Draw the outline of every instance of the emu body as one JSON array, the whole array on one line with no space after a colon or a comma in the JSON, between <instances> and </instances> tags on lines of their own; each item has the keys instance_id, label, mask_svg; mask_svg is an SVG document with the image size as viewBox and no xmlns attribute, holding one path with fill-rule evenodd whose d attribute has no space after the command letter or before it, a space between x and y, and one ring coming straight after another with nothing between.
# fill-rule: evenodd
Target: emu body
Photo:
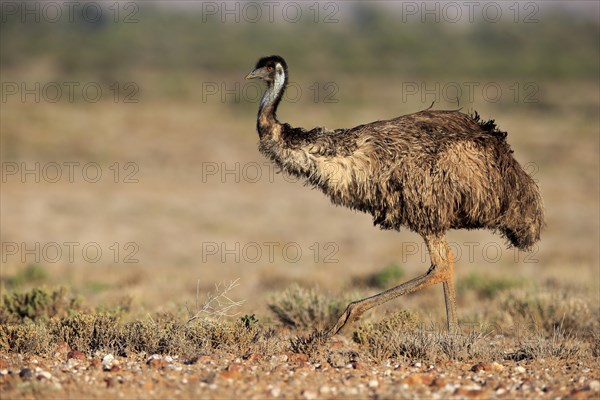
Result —
<instances>
[{"instance_id":1,"label":"emu body","mask_svg":"<svg viewBox=\"0 0 600 400\"><path fill-rule=\"evenodd\" d=\"M542 202L537 185L512 156L512 151L506 140L506 133L499 130L493 121L482 122L477 113L468 115L458 111L426 110L384 121L378 121L348 129L327 130L323 128L307 130L279 122L276 116L276 110L286 88L288 76L286 62L279 56L262 57L247 78L258 78L267 82L267 89L261 101L256 128L260 136L259 150L287 173L301 177L330 197L333 203L371 214L375 224L382 228L399 230L403 226L420 234L427 244L432 264L426 273L408 282L371 297L351 303L329 333L334 334L367 310L401 295L441 282L444 288L449 330L457 327L452 254L444 236L449 229L473 229L484 228L499 232L514 246L526 250L538 241L544 223Z\"/></svg>"}]
</instances>

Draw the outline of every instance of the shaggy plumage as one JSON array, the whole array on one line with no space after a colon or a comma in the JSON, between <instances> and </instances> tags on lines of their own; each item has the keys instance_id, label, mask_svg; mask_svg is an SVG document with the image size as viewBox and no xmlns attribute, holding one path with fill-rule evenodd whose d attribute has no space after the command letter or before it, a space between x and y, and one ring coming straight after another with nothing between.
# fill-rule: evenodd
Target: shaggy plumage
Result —
<instances>
[{"instance_id":1,"label":"shaggy plumage","mask_svg":"<svg viewBox=\"0 0 600 400\"><path fill-rule=\"evenodd\" d=\"M322 128L307 130L280 123L276 116L276 110L285 90L288 77L287 65L281 56L271 56L260 59L249 78L260 78L267 82L267 88L259 109L257 127L260 139L259 150L287 173L301 177L330 197L333 203L371 214L375 224L384 229L400 229L403 225L423 236L431 250L437 237L446 245L443 236L450 229L471 229L484 228L500 232L513 245L521 249L528 249L539 240L541 229L544 223L542 202L537 185L513 157L511 148L506 141L506 132L500 131L493 120L483 122L476 112L470 115L454 110L426 110L388 120L378 121L348 129L329 130Z\"/></svg>"}]
</instances>

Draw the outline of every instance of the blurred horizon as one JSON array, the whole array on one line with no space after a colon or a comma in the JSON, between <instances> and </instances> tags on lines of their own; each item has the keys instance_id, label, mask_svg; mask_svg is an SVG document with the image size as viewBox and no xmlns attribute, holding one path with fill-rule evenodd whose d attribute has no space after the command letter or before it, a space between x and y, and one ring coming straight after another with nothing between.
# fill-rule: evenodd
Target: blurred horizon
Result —
<instances>
[{"instance_id":1,"label":"blurred horizon","mask_svg":"<svg viewBox=\"0 0 600 400\"><path fill-rule=\"evenodd\" d=\"M271 7L258 8L259 3L171 2L108 3L88 2L96 7L67 8L45 9L44 3L36 9L33 2L5 2L1 9L0 67L11 74L40 61L58 79L83 75L97 75L102 79L113 80L142 71L169 71L178 75L191 73L230 74L244 71L261 56L276 53L283 55L295 70L319 70L331 73L350 74L367 71L385 75L434 78L457 77L509 77L566 79L597 78L600 42L598 20L598 2L540 2L502 3L501 8L487 7L498 2L481 2L478 8L447 6L461 2L433 2L438 7L420 9L415 2L384 2L377 5L355 2L302 3L299 8L275 1ZM8 8L6 3L11 4L18 9Z\"/></svg>"}]
</instances>

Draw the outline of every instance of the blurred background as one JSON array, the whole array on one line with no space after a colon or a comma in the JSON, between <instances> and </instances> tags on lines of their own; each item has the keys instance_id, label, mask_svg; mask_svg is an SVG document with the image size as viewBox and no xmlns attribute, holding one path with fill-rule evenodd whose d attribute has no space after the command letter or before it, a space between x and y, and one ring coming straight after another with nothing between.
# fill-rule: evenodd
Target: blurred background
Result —
<instances>
[{"instance_id":1,"label":"blurred background","mask_svg":"<svg viewBox=\"0 0 600 400\"><path fill-rule=\"evenodd\" d=\"M1 109L0 114L2 291L20 290L35 285L68 285L94 305L115 304L129 298L134 311L177 310L195 301L197 284L204 294L216 283L239 278L240 285L231 296L244 302L242 313L264 316L270 294L296 283L337 293L354 291L372 293L423 272L429 265L422 239L411 231L385 232L372 227L371 217L331 205L327 197L280 173L258 153L255 117L263 89L258 82L242 80L262 55L279 54L287 60L291 84L277 115L294 126L340 128L393 117L429 107L475 109L485 118L495 118L515 152L515 157L537 180L545 202L548 226L534 252L524 254L508 248L501 238L486 231L452 232L447 236L455 252L461 319L478 313L468 286L489 280L507 285L573 291L599 300L599 105L599 7L597 2L269 2L131 1L33 2L1 1L0 28ZM433 288L394 303L396 307L412 307L434 318L444 318L442 290Z\"/></svg>"}]
</instances>

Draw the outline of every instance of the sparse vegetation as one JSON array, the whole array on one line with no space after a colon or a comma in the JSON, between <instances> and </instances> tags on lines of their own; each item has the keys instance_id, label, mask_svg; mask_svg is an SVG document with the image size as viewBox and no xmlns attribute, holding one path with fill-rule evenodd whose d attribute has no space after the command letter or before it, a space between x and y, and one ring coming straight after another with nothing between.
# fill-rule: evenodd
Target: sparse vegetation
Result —
<instances>
[{"instance_id":1,"label":"sparse vegetation","mask_svg":"<svg viewBox=\"0 0 600 400\"><path fill-rule=\"evenodd\" d=\"M324 331L316 330L305 336L298 336L290 339L290 347L293 352L298 353L305 354L312 360L319 359L323 354L328 339Z\"/></svg>"},{"instance_id":2,"label":"sparse vegetation","mask_svg":"<svg viewBox=\"0 0 600 400\"><path fill-rule=\"evenodd\" d=\"M282 323L291 327L300 328L318 328L323 329L332 325L342 312L348 303L347 299L324 294L316 288L307 289L294 284L283 292L273 295L269 304L269 307L279 320Z\"/></svg>"},{"instance_id":3,"label":"sparse vegetation","mask_svg":"<svg viewBox=\"0 0 600 400\"><path fill-rule=\"evenodd\" d=\"M529 337L522 338L518 340L517 349L513 352L509 352L506 356L507 359L511 359L516 361L537 359L554 358L566 360L570 360L580 355L583 350L584 342L578 340L576 336L572 334L564 332L560 327L555 327L551 335L547 335L542 332L537 332Z\"/></svg>"},{"instance_id":4,"label":"sparse vegetation","mask_svg":"<svg viewBox=\"0 0 600 400\"><path fill-rule=\"evenodd\" d=\"M415 315L404 310L378 322L361 325L354 333L353 337L355 342L364 346L370 357L380 362L388 359L403 360L435 361L441 359L459 360L463 361L477 359L492 360L498 358L499 348L489 343L484 332L446 332L445 329L434 325L428 326L417 319Z\"/></svg>"},{"instance_id":5,"label":"sparse vegetation","mask_svg":"<svg viewBox=\"0 0 600 400\"><path fill-rule=\"evenodd\" d=\"M501 371L505 362L515 363L555 360L592 360L598 357L598 335L582 339L558 326L549 335L543 330L532 332L517 332L512 336L495 335L493 331L471 327L468 332L451 332L418 318L416 314L408 311L396 312L377 322L361 322L353 333L354 348L350 349L325 335L324 331L318 329L298 335L298 331L307 328L310 323L321 323L332 319L338 314L332 313L335 303L316 289L302 289L296 285L274 296L274 303L282 307L284 317L279 326L265 327L254 314L234 319L208 315L191 321L182 313L163 312L132 320L126 307L118 307L114 310L91 310L78 303L69 313L64 312L65 299L74 299L65 288L53 290L35 288L30 292L17 295L13 293L5 294L5 301L0 311L2 316L10 316L0 327L0 354L18 353L52 358L62 342L69 348L80 352L89 357L108 354L129 359L156 359L158 366L162 365L161 357L172 356L180 357L184 364L195 364L200 357L234 357L238 360L276 359L274 366L280 365L280 360L286 360L298 368L306 368L307 362L317 366L336 369L358 368L366 362L374 367L389 365L390 361L403 365L421 362L438 365L445 362L475 363L472 370L496 368ZM557 304L561 302L559 296L549 303L519 298L520 311L544 304ZM408 382L434 380L429 374L406 378ZM225 376L236 376L236 369L231 366L224 372ZM305 315L300 307L308 306L311 311ZM574 307L570 301L562 307ZM207 381L215 379L213 375L208 375ZM27 312L20 311L23 305Z\"/></svg>"},{"instance_id":6,"label":"sparse vegetation","mask_svg":"<svg viewBox=\"0 0 600 400\"><path fill-rule=\"evenodd\" d=\"M221 349L242 354L260 346L267 332L252 318L235 321L228 320L218 321L204 319L189 323L183 318L169 313L157 314L146 319L126 322L122 319L123 309L112 313L84 310L76 306L68 313L64 312L64 303L56 299L71 298L65 288L49 293L44 289L34 289L31 293L7 296L1 312L8 317L0 328L0 351L48 355L55 344L62 341L66 342L71 348L90 355L97 351L109 352L121 355L133 353L162 354L194 354Z\"/></svg>"},{"instance_id":7,"label":"sparse vegetation","mask_svg":"<svg viewBox=\"0 0 600 400\"><path fill-rule=\"evenodd\" d=\"M547 335L553 335L558 331L570 334L576 334L581 337L590 337L600 328L599 309L594 307L578 295L564 291L533 291L516 290L505 293L500 302L500 308L505 311L506 322L515 326L533 327Z\"/></svg>"}]
</instances>

